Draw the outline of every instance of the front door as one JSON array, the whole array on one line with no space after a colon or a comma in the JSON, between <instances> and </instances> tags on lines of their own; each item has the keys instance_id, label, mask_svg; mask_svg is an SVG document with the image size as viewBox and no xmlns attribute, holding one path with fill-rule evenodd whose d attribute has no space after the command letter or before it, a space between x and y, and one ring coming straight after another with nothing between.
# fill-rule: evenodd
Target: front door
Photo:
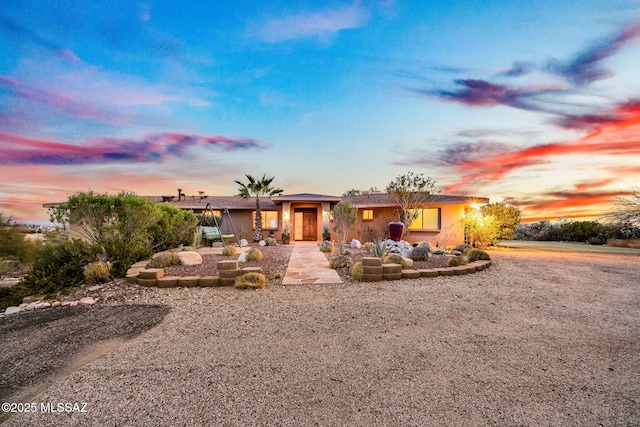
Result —
<instances>
[{"instance_id":1,"label":"front door","mask_svg":"<svg viewBox=\"0 0 640 427\"><path fill-rule=\"evenodd\" d=\"M294 240L303 241L317 241L317 210L307 209L309 210L297 210L294 213Z\"/></svg>"},{"instance_id":2,"label":"front door","mask_svg":"<svg viewBox=\"0 0 640 427\"><path fill-rule=\"evenodd\" d=\"M305 211L303 214L303 240L308 241L317 241L317 216L316 212Z\"/></svg>"}]
</instances>

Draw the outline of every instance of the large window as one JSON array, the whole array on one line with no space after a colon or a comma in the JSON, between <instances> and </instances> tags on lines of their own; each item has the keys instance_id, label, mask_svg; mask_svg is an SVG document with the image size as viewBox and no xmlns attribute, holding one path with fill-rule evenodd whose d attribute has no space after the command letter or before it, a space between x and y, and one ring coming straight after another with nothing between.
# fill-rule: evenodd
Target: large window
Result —
<instances>
[{"instance_id":1,"label":"large window","mask_svg":"<svg viewBox=\"0 0 640 427\"><path fill-rule=\"evenodd\" d=\"M362 220L365 221L373 221L373 210L371 209L365 209L363 210L362 211Z\"/></svg>"},{"instance_id":2,"label":"large window","mask_svg":"<svg viewBox=\"0 0 640 427\"><path fill-rule=\"evenodd\" d=\"M409 230L440 230L441 226L441 212L440 208L428 208L426 209L417 209L418 213L417 218L413 221L409 227Z\"/></svg>"},{"instance_id":3,"label":"large window","mask_svg":"<svg viewBox=\"0 0 640 427\"><path fill-rule=\"evenodd\" d=\"M278 211L261 211L262 221L262 230L277 230L278 228L279 217L278 216ZM252 229L256 228L255 227L255 221L256 213L257 212L253 211L252 220Z\"/></svg>"}]
</instances>

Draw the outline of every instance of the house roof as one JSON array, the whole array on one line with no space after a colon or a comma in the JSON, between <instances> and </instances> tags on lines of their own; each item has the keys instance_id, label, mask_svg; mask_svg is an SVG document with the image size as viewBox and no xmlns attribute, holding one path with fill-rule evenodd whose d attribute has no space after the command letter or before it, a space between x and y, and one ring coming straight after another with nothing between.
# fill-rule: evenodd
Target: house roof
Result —
<instances>
[{"instance_id":1,"label":"house roof","mask_svg":"<svg viewBox=\"0 0 640 427\"><path fill-rule=\"evenodd\" d=\"M397 206L398 204L393 195L386 193L371 192L365 194L353 196L346 196L341 199L348 201L355 206L359 208L370 207L386 207ZM458 204L469 204L473 203L484 204L489 204L489 198L461 196L438 195L431 204L435 205Z\"/></svg>"},{"instance_id":2,"label":"house roof","mask_svg":"<svg viewBox=\"0 0 640 427\"><path fill-rule=\"evenodd\" d=\"M245 199L235 196L186 196L185 198L179 201L169 201L170 204L183 209L205 209L208 203L215 210L227 208L231 210L242 209L254 209L256 204L254 199ZM260 203L261 209L276 209L276 204L269 198L263 198Z\"/></svg>"},{"instance_id":3,"label":"house roof","mask_svg":"<svg viewBox=\"0 0 640 427\"><path fill-rule=\"evenodd\" d=\"M319 202L339 202L343 199L340 197L308 193L297 193L299 194L284 195L280 195L272 197L271 196L271 200L276 203L279 203L287 201L296 202L310 201Z\"/></svg>"}]
</instances>

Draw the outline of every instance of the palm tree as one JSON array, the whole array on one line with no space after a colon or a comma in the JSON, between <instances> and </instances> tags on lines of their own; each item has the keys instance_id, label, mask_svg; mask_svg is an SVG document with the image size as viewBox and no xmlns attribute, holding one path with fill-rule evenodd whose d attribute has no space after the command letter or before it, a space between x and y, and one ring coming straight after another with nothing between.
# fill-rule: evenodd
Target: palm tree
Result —
<instances>
[{"instance_id":1,"label":"palm tree","mask_svg":"<svg viewBox=\"0 0 640 427\"><path fill-rule=\"evenodd\" d=\"M236 180L235 183L239 185L237 196L246 199L255 198L256 202L255 228L254 233L254 241L258 241L262 239L262 217L260 205L260 201L262 197L269 197L280 194L284 191L283 189L271 187L271 184L274 179L274 177L267 178L265 173L261 179L248 174L245 175L249 182L246 184Z\"/></svg>"}]
</instances>

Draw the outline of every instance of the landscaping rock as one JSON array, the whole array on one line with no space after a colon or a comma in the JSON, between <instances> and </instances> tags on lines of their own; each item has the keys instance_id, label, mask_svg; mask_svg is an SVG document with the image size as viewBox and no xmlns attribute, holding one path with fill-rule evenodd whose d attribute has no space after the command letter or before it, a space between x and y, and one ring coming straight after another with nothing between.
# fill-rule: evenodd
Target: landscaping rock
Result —
<instances>
[{"instance_id":1,"label":"landscaping rock","mask_svg":"<svg viewBox=\"0 0 640 427\"><path fill-rule=\"evenodd\" d=\"M247 256L246 252L244 252L240 254L237 261L240 263L246 262L246 256Z\"/></svg>"},{"instance_id":2,"label":"landscaping rock","mask_svg":"<svg viewBox=\"0 0 640 427\"><path fill-rule=\"evenodd\" d=\"M79 306L80 305L87 306L91 306L96 304L98 302L93 298L89 297L85 297L78 301Z\"/></svg>"},{"instance_id":3,"label":"landscaping rock","mask_svg":"<svg viewBox=\"0 0 640 427\"><path fill-rule=\"evenodd\" d=\"M239 242L240 247L244 247L248 245L248 241L245 239L241 239Z\"/></svg>"},{"instance_id":4,"label":"landscaping rock","mask_svg":"<svg viewBox=\"0 0 640 427\"><path fill-rule=\"evenodd\" d=\"M11 307L7 307L4 313L6 315L8 315L18 313L22 311L22 308L14 306L9 306Z\"/></svg>"},{"instance_id":5,"label":"landscaping rock","mask_svg":"<svg viewBox=\"0 0 640 427\"><path fill-rule=\"evenodd\" d=\"M354 238L351 242L351 248L356 249L360 249L362 245L362 244L359 240L355 239Z\"/></svg>"},{"instance_id":6,"label":"landscaping rock","mask_svg":"<svg viewBox=\"0 0 640 427\"><path fill-rule=\"evenodd\" d=\"M189 266L190 265L197 265L202 264L202 256L198 252L192 251L181 251L183 252L178 252L178 256L180 260L181 265Z\"/></svg>"},{"instance_id":7,"label":"landscaping rock","mask_svg":"<svg viewBox=\"0 0 640 427\"><path fill-rule=\"evenodd\" d=\"M259 246L266 246L266 242L264 240L260 240L259 242Z\"/></svg>"},{"instance_id":8,"label":"landscaping rock","mask_svg":"<svg viewBox=\"0 0 640 427\"><path fill-rule=\"evenodd\" d=\"M413 259L407 257L403 257L403 259L406 263L407 267L412 267L414 262Z\"/></svg>"}]
</instances>

